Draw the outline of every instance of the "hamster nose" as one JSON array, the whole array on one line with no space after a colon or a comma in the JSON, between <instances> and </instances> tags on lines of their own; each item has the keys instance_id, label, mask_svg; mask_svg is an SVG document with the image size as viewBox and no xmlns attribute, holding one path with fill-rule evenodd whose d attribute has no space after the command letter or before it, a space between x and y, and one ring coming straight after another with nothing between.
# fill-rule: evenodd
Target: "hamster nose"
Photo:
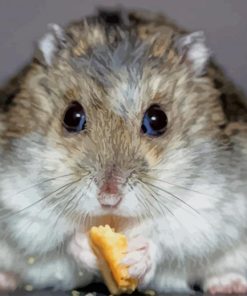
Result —
<instances>
[{"instance_id":1,"label":"hamster nose","mask_svg":"<svg viewBox=\"0 0 247 296\"><path fill-rule=\"evenodd\" d=\"M117 195L119 192L117 180L113 179L111 179L106 181L105 181L101 187L100 190L100 194L106 194L113 195Z\"/></svg>"},{"instance_id":2,"label":"hamster nose","mask_svg":"<svg viewBox=\"0 0 247 296\"><path fill-rule=\"evenodd\" d=\"M109 207L113 208L118 206L119 205L121 201L123 196L122 191L128 177L129 172L128 171L124 171L118 168L117 165L107 165L100 178L100 174L98 181L96 178L96 182L98 185L99 191L98 196L98 200L101 206L105 208L106 207L110 208Z\"/></svg>"},{"instance_id":3,"label":"hamster nose","mask_svg":"<svg viewBox=\"0 0 247 296\"><path fill-rule=\"evenodd\" d=\"M113 208L118 206L122 199L122 196L119 188L120 184L118 183L116 179L112 178L110 180L106 180L100 188L98 196L98 200L101 206L105 208L105 207L109 207Z\"/></svg>"}]
</instances>

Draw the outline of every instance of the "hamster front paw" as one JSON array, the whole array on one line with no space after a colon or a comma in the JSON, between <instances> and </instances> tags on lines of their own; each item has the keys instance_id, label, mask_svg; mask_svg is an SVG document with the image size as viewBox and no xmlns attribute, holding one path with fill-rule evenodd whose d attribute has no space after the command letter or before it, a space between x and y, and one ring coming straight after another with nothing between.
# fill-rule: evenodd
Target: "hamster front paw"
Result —
<instances>
[{"instance_id":1,"label":"hamster front paw","mask_svg":"<svg viewBox=\"0 0 247 296\"><path fill-rule=\"evenodd\" d=\"M6 272L0 272L0 291L13 291L17 288L18 284L18 282L17 278L14 274Z\"/></svg>"},{"instance_id":2,"label":"hamster front paw","mask_svg":"<svg viewBox=\"0 0 247 296\"><path fill-rule=\"evenodd\" d=\"M81 233L76 233L70 242L68 246L68 251L74 258L78 264L87 269L91 272L95 274L99 274L97 263L97 259L94 253L93 252L88 240L88 238L85 234Z\"/></svg>"},{"instance_id":3,"label":"hamster front paw","mask_svg":"<svg viewBox=\"0 0 247 296\"><path fill-rule=\"evenodd\" d=\"M128 249L127 253L125 257L121 263L129 266L129 272L130 276L138 279L139 283L138 288L141 289L145 289L152 279L154 275L156 268L156 259L155 261L156 253L156 248L154 244L150 241L142 237L136 237L129 240Z\"/></svg>"},{"instance_id":4,"label":"hamster front paw","mask_svg":"<svg viewBox=\"0 0 247 296\"><path fill-rule=\"evenodd\" d=\"M211 294L243 294L247 293L247 279L243 276L239 274L231 273L227 274L226 274L218 276L214 276L208 279L205 284L204 288L204 292L205 290Z\"/></svg>"}]
</instances>

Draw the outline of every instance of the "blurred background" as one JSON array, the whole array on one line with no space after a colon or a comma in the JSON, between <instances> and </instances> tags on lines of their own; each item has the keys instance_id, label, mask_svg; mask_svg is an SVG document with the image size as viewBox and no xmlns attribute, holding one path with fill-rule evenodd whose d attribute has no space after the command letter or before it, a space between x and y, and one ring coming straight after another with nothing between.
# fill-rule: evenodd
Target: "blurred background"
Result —
<instances>
[{"instance_id":1,"label":"blurred background","mask_svg":"<svg viewBox=\"0 0 247 296\"><path fill-rule=\"evenodd\" d=\"M223 65L229 76L247 93L247 85L246 81L247 73L247 0L141 0L0 0L0 85L21 66L29 59L33 51L34 42L46 32L46 24L53 22L63 25L67 24L70 20L79 19L83 16L93 13L98 6L111 6L122 5L126 7L137 8L143 8L152 10L162 12L185 27L190 30L204 30L207 36L209 45L213 51L219 63Z\"/></svg>"}]
</instances>

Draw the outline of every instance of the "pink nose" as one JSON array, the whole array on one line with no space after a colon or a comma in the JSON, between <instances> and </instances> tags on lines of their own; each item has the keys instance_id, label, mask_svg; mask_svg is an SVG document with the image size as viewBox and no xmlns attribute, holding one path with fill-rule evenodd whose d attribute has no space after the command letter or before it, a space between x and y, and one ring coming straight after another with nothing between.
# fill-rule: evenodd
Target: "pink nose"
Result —
<instances>
[{"instance_id":1,"label":"pink nose","mask_svg":"<svg viewBox=\"0 0 247 296\"><path fill-rule=\"evenodd\" d=\"M119 193L118 184L116 180L115 179L111 179L111 180L106 181L100 189L100 194L102 194L117 195Z\"/></svg>"},{"instance_id":2,"label":"pink nose","mask_svg":"<svg viewBox=\"0 0 247 296\"><path fill-rule=\"evenodd\" d=\"M112 179L105 182L100 189L99 195L98 197L99 203L100 203L102 207L117 207L117 206L121 201L122 198L119 190L119 186L116 180Z\"/></svg>"}]
</instances>

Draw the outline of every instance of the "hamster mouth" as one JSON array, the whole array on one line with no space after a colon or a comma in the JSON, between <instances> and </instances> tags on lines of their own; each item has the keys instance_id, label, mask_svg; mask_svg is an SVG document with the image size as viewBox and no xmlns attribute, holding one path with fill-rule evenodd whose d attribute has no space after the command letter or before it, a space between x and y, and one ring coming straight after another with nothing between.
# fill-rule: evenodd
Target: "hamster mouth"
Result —
<instances>
[{"instance_id":1,"label":"hamster mouth","mask_svg":"<svg viewBox=\"0 0 247 296\"><path fill-rule=\"evenodd\" d=\"M117 208L121 202L122 200L122 196L120 194L116 195L103 195L105 194L98 196L98 200L102 208L105 209L113 210Z\"/></svg>"},{"instance_id":2,"label":"hamster mouth","mask_svg":"<svg viewBox=\"0 0 247 296\"><path fill-rule=\"evenodd\" d=\"M92 226L108 225L113 228L117 231L123 231L133 227L134 225L135 227L138 223L138 222L137 218L131 217L127 217L119 215L109 214L103 214L101 215L97 215L91 216L87 224L86 222L86 229L84 230L88 231Z\"/></svg>"}]
</instances>

